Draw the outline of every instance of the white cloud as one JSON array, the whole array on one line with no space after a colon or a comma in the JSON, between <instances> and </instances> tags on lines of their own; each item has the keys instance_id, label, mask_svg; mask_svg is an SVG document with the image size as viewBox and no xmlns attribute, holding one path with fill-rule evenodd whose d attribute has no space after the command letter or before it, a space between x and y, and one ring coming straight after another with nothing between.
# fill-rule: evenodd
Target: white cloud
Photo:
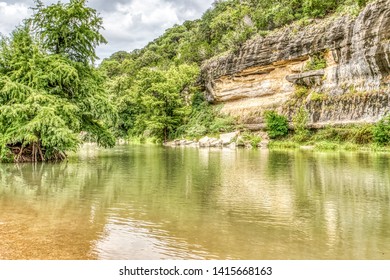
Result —
<instances>
[{"instance_id":1,"label":"white cloud","mask_svg":"<svg viewBox=\"0 0 390 280\"><path fill-rule=\"evenodd\" d=\"M100 46L97 50L98 56L102 59L109 56L113 53L120 50L130 51L134 49L141 48L151 41L163 34L165 30L171 27L175 24L179 24L186 20L190 20L198 18L210 7L213 0L112 0L108 1L104 0L89 0L87 4L98 11L103 18L103 23L105 28L102 32L109 44ZM34 4L33 0L0 0L0 33L7 35L25 18L29 17L33 11L27 7L32 7ZM49 4L57 2L57 0L43 0L44 4ZM70 2L64 0L60 2Z\"/></svg>"},{"instance_id":2,"label":"white cloud","mask_svg":"<svg viewBox=\"0 0 390 280\"><path fill-rule=\"evenodd\" d=\"M171 3L157 0L141 1L143 0L134 0L127 4L117 3L115 11L101 13L104 19L104 25L105 29L103 33L106 38L110 43L114 41L113 47L118 46L124 46L127 44L126 50L130 50L143 47L148 42L154 39L163 33L167 29L180 21L177 15L177 12Z\"/></svg>"},{"instance_id":3,"label":"white cloud","mask_svg":"<svg viewBox=\"0 0 390 280\"><path fill-rule=\"evenodd\" d=\"M23 19L27 18L29 16L30 12L28 8L29 7L22 3L17 3L9 4L5 2L0 2L0 33L4 35L7 35L15 29L15 27L21 23Z\"/></svg>"}]
</instances>

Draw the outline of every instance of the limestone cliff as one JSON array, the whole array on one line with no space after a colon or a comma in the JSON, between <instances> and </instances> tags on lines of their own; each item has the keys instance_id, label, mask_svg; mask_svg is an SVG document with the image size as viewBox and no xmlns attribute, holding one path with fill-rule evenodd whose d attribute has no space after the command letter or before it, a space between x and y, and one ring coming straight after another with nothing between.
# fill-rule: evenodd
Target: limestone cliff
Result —
<instances>
[{"instance_id":1,"label":"limestone cliff","mask_svg":"<svg viewBox=\"0 0 390 280\"><path fill-rule=\"evenodd\" d=\"M212 59L202 66L202 80L205 86L207 99L215 104L223 103L223 112L236 116L241 122L251 125L261 125L264 110L275 109L291 118L295 113L296 109L303 105L309 111L311 125L316 126L331 124L367 122L375 122L390 110L390 0L378 0L368 5L357 17L343 16L313 22L305 26L294 24L273 32L265 37L258 37L248 41L235 52L224 56ZM308 62L321 55L325 63L319 70L308 70Z\"/></svg>"}]
</instances>

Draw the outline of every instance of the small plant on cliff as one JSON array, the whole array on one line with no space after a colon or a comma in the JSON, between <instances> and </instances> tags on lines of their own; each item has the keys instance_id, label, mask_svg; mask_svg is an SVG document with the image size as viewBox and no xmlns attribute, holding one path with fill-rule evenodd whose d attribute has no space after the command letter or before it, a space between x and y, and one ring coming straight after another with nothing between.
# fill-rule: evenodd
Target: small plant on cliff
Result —
<instances>
[{"instance_id":1,"label":"small plant on cliff","mask_svg":"<svg viewBox=\"0 0 390 280\"><path fill-rule=\"evenodd\" d=\"M310 95L310 100L315 102L318 101L323 101L328 97L324 94L316 92L312 92Z\"/></svg>"},{"instance_id":2,"label":"small plant on cliff","mask_svg":"<svg viewBox=\"0 0 390 280\"><path fill-rule=\"evenodd\" d=\"M378 122L374 127L373 130L373 139L375 143L381 146L385 145L390 143L390 114L389 114Z\"/></svg>"},{"instance_id":3,"label":"small plant on cliff","mask_svg":"<svg viewBox=\"0 0 390 280\"><path fill-rule=\"evenodd\" d=\"M308 123L308 113L304 108L302 105L294 117L293 119L294 131L295 132L294 139L299 142L300 142L304 141L308 139L310 133L307 127Z\"/></svg>"},{"instance_id":4,"label":"small plant on cliff","mask_svg":"<svg viewBox=\"0 0 390 280\"><path fill-rule=\"evenodd\" d=\"M313 55L307 63L304 69L304 71L308 71L325 69L327 65L326 63L325 54L326 53L320 52L322 53L317 53Z\"/></svg>"},{"instance_id":5,"label":"small plant on cliff","mask_svg":"<svg viewBox=\"0 0 390 280\"><path fill-rule=\"evenodd\" d=\"M288 121L286 117L282 115L279 115L277 112L273 111L266 111L265 113L266 127L270 138L273 139L285 136L288 134Z\"/></svg>"},{"instance_id":6,"label":"small plant on cliff","mask_svg":"<svg viewBox=\"0 0 390 280\"><path fill-rule=\"evenodd\" d=\"M294 95L295 93L296 98L298 98L299 99L304 97L307 96L309 91L307 87L305 86L296 85L295 88Z\"/></svg>"}]
</instances>

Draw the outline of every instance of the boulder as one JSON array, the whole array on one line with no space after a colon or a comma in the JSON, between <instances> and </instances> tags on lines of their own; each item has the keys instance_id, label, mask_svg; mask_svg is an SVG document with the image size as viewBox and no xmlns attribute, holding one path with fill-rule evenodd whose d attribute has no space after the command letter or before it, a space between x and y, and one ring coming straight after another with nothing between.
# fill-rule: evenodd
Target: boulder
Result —
<instances>
[{"instance_id":1,"label":"boulder","mask_svg":"<svg viewBox=\"0 0 390 280\"><path fill-rule=\"evenodd\" d=\"M231 143L236 139L239 134L239 131L236 131L234 132L222 134L220 136L220 140L222 141L222 145L227 145Z\"/></svg>"}]
</instances>

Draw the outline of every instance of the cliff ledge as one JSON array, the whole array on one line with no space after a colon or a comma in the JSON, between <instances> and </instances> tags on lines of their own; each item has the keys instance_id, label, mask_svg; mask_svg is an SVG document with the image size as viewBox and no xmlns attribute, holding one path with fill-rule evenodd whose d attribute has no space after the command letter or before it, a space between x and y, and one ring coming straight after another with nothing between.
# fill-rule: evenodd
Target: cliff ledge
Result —
<instances>
[{"instance_id":1,"label":"cliff ledge","mask_svg":"<svg viewBox=\"0 0 390 280\"><path fill-rule=\"evenodd\" d=\"M361 123L366 122L371 123L377 121L389 112L390 106L390 0L378 0L368 5L356 18L345 16L317 21L313 21L310 25L300 26L296 23L276 31L265 37L258 37L248 41L234 53L207 61L202 68L202 80L205 86L208 100L216 104L224 104L222 112L237 117L241 123L260 128L263 122L262 115L265 110L274 109L292 118L299 107L304 106L310 115L310 124L315 127L331 124ZM309 66L319 60L321 64L315 69Z\"/></svg>"}]
</instances>

